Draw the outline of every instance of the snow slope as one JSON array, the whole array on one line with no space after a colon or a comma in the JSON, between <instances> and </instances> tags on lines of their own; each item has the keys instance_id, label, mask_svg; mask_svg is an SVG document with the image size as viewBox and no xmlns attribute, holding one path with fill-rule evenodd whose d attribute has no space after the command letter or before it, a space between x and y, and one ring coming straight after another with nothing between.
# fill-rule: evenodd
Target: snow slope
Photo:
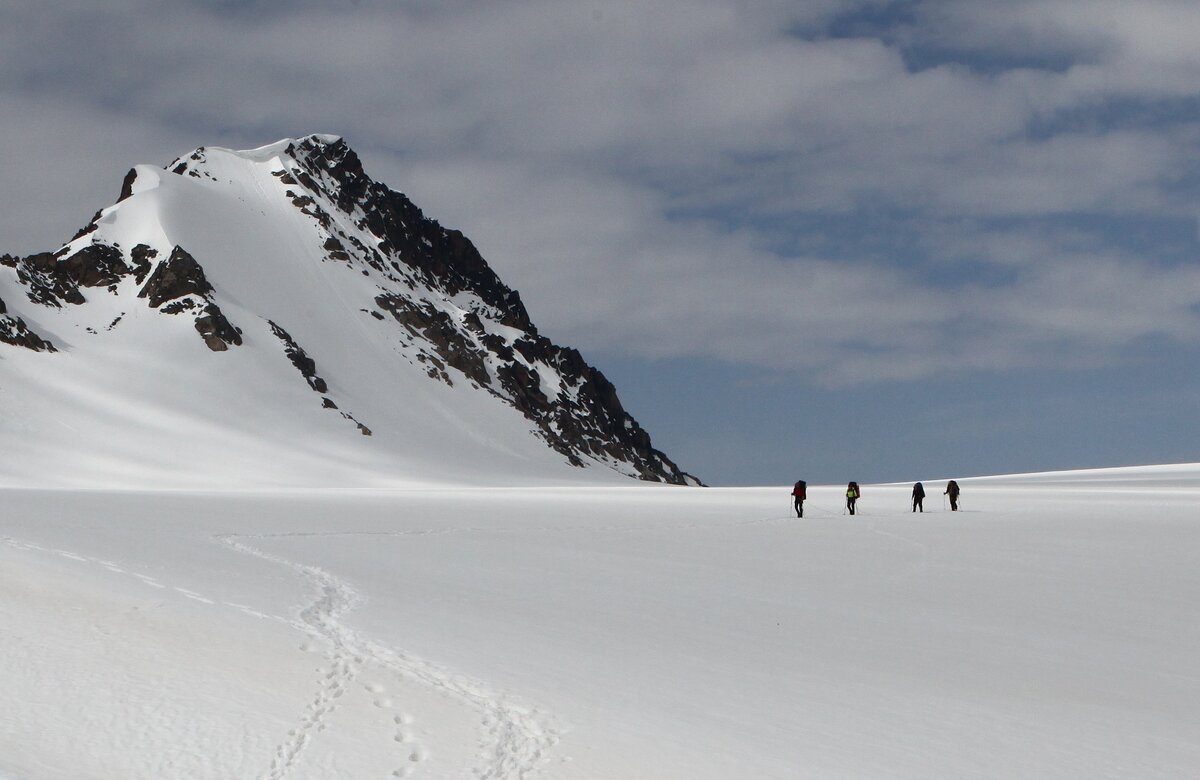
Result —
<instances>
[{"instance_id":1,"label":"snow slope","mask_svg":"<svg viewBox=\"0 0 1200 780\"><path fill-rule=\"evenodd\" d=\"M791 518L789 489L688 489L648 487L190 492L0 490L0 776L24 780L68 778L430 778L1188 777L1200 761L1200 465L961 481L963 512L943 511L938 494L945 484L926 479L928 513L911 514L907 485L864 486L860 516L843 516L840 487L810 487L805 520Z\"/></svg>"},{"instance_id":2,"label":"snow slope","mask_svg":"<svg viewBox=\"0 0 1200 780\"><path fill-rule=\"evenodd\" d=\"M628 476L694 483L649 444L649 437L621 407L610 384L573 350L552 345L529 321L518 295L500 282L464 237L429 220L408 199L367 178L352 150L335 136L312 136L251 150L201 149L163 169L139 165L128 175L120 198L55 254L0 260L0 486L182 488L301 486L394 486L465 482L495 485L621 483ZM57 351L38 350L44 339Z\"/></svg>"}]
</instances>

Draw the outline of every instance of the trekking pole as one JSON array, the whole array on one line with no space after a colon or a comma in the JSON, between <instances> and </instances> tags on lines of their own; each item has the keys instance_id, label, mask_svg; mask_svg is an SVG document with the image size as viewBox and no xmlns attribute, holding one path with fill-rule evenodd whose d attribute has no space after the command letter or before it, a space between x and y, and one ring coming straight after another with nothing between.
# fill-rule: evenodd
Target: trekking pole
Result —
<instances>
[{"instance_id":1,"label":"trekking pole","mask_svg":"<svg viewBox=\"0 0 1200 780\"><path fill-rule=\"evenodd\" d=\"M943 492L943 511L947 510L946 509L946 496Z\"/></svg>"}]
</instances>

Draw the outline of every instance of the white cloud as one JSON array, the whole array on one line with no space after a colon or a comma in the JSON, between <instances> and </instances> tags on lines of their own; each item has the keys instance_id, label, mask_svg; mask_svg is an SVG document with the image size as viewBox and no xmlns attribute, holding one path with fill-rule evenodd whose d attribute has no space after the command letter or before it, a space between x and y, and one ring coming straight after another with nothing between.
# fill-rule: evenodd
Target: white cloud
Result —
<instances>
[{"instance_id":1,"label":"white cloud","mask_svg":"<svg viewBox=\"0 0 1200 780\"><path fill-rule=\"evenodd\" d=\"M362 152L370 171L473 239L506 280L522 291L536 321L562 341L652 356L691 355L808 374L830 382L919 377L940 371L1108 359L1143 336L1190 339L1200 295L1192 275L1092 241L1085 251L1062 238L1083 228L1050 223L1061 216L1194 219L1196 194L1179 181L1198 150L1195 116L1125 123L1107 101L1194 97L1200 89L1200 54L1187 44L1200 21L1189 3L927 1L917 5L916 22L886 38L828 38L821 31L838 14L882 3L599 2L210 4L124 0L119 4L18 2L0 8L0 130L10 141L0 155L8 186L0 221L6 252L52 247L113 196L125 169L135 162L163 162L200 144L249 146L312 131L342 133ZM855 256L853 242L827 257L780 251L778 237L794 219L818 226L825 216L868 227L875 213L890 214L919 240L888 255ZM914 71L906 64L914 46L960 52L962 61ZM929 270L952 268L958 281L930 284ZM1025 63L1016 69L974 67L988 58ZM1108 284L1130 292L1115 300ZM1010 275L983 273L1004 264Z\"/></svg>"}]
</instances>

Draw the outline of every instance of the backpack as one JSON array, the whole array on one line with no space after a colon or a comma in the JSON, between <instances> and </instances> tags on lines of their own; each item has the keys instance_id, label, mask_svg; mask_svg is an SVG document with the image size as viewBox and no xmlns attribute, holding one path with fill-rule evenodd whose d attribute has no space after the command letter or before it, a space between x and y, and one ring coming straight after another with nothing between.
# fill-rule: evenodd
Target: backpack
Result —
<instances>
[{"instance_id":1,"label":"backpack","mask_svg":"<svg viewBox=\"0 0 1200 780\"><path fill-rule=\"evenodd\" d=\"M849 482L848 488L847 495L857 499L860 495L860 491L857 482Z\"/></svg>"},{"instance_id":2,"label":"backpack","mask_svg":"<svg viewBox=\"0 0 1200 780\"><path fill-rule=\"evenodd\" d=\"M806 483L804 480L796 481L792 494L795 497L803 499L806 498Z\"/></svg>"}]
</instances>

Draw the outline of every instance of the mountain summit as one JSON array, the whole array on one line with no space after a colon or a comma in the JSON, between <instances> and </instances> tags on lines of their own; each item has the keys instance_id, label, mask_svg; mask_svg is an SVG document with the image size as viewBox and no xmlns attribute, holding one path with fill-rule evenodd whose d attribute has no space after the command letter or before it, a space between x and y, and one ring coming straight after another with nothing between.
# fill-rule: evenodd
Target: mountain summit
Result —
<instances>
[{"instance_id":1,"label":"mountain summit","mask_svg":"<svg viewBox=\"0 0 1200 780\"><path fill-rule=\"evenodd\" d=\"M136 166L123 181L119 197L57 252L0 259L0 480L23 484L195 487L265 485L391 485L434 482L501 484L592 481L619 474L673 484L699 484L651 445L650 437L623 408L612 384L574 349L558 346L537 331L518 295L498 278L468 239L428 218L409 199L366 176L358 157L339 136L314 135L244 151L202 147L162 168Z\"/></svg>"}]
</instances>

